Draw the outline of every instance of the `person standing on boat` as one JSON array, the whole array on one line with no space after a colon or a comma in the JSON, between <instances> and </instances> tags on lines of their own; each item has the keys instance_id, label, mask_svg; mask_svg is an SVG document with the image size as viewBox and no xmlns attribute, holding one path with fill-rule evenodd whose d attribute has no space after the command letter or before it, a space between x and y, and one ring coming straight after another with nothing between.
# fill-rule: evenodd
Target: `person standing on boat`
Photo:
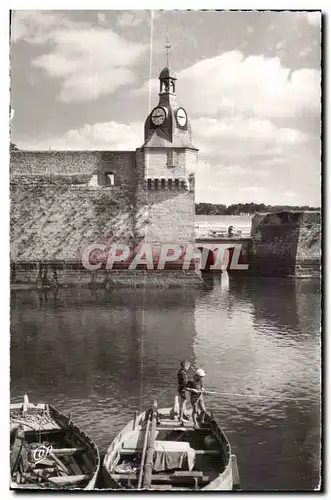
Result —
<instances>
[{"instance_id":1,"label":"person standing on boat","mask_svg":"<svg viewBox=\"0 0 331 500\"><path fill-rule=\"evenodd\" d=\"M180 402L180 407L179 420L181 424L185 424L184 423L186 404L186 388L188 381L188 371L190 367L190 362L186 361L181 361L180 365L180 369L178 372L178 394Z\"/></svg>"},{"instance_id":2,"label":"person standing on boat","mask_svg":"<svg viewBox=\"0 0 331 500\"><path fill-rule=\"evenodd\" d=\"M203 424L206 411L202 394L206 392L203 386L203 380L205 376L205 373L203 369L200 368L196 370L193 380L188 382L186 388L191 394L192 415L194 426L195 428L199 428L199 423L198 425L197 419L200 409L201 416L200 420Z\"/></svg>"}]
</instances>

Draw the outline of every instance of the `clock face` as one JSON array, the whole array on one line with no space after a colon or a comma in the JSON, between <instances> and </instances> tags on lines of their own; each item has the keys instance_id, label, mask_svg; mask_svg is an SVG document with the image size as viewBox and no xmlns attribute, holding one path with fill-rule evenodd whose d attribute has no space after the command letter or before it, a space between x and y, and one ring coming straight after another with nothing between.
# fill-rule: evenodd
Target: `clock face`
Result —
<instances>
[{"instance_id":1,"label":"clock face","mask_svg":"<svg viewBox=\"0 0 331 500\"><path fill-rule=\"evenodd\" d=\"M153 124L158 126L162 124L164 121L166 117L166 113L164 109L161 107L156 107L152 112L151 117Z\"/></svg>"},{"instance_id":2,"label":"clock face","mask_svg":"<svg viewBox=\"0 0 331 500\"><path fill-rule=\"evenodd\" d=\"M186 112L183 108L179 108L176 113L176 117L178 124L182 127L184 127L186 125L187 121L187 116Z\"/></svg>"}]
</instances>

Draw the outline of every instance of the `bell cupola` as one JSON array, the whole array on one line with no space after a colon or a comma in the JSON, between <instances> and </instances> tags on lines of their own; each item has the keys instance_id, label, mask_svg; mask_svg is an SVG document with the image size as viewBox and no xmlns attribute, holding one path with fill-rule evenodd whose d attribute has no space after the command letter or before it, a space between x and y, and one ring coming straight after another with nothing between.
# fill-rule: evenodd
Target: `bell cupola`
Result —
<instances>
[{"instance_id":1,"label":"bell cupola","mask_svg":"<svg viewBox=\"0 0 331 500\"><path fill-rule=\"evenodd\" d=\"M160 86L160 88L159 95L168 94L176 95L175 94L175 83L177 79L175 76L174 72L172 72L168 67L164 67L159 76Z\"/></svg>"}]
</instances>

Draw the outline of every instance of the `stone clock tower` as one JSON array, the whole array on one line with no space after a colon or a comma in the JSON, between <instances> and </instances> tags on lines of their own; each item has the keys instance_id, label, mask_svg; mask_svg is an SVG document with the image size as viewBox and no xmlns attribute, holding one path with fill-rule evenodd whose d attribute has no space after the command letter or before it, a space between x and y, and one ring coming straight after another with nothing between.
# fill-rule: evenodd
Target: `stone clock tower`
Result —
<instances>
[{"instance_id":1,"label":"stone clock tower","mask_svg":"<svg viewBox=\"0 0 331 500\"><path fill-rule=\"evenodd\" d=\"M178 104L176 96L176 78L173 72L166 66L161 72L159 78L160 85L159 90L159 101L157 106L152 110L145 123L145 147L187 148L197 152L197 150L192 143L191 136L191 129L186 110Z\"/></svg>"},{"instance_id":2,"label":"stone clock tower","mask_svg":"<svg viewBox=\"0 0 331 500\"><path fill-rule=\"evenodd\" d=\"M174 72L166 66L159 75L159 98L158 103L150 112L145 122L144 135L145 142L139 151L144 165L145 191L145 204L148 215L148 223L145 232L145 240L152 242L194 242L194 221L195 211L194 188L194 173L198 158L198 149L192 144L191 127L186 109L178 103L176 95L176 77Z\"/></svg>"}]
</instances>

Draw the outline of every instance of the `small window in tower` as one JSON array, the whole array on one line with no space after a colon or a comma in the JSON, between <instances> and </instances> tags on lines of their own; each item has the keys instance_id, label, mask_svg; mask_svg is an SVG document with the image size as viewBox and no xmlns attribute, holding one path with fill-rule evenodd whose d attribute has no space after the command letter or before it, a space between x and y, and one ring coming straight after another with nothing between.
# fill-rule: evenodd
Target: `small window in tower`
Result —
<instances>
[{"instance_id":1,"label":"small window in tower","mask_svg":"<svg viewBox=\"0 0 331 500\"><path fill-rule=\"evenodd\" d=\"M109 181L109 185L114 186L114 174L112 173L107 173L107 176Z\"/></svg>"},{"instance_id":2,"label":"small window in tower","mask_svg":"<svg viewBox=\"0 0 331 500\"><path fill-rule=\"evenodd\" d=\"M115 180L113 172L106 172L100 176L100 184L107 187L116 185L115 184Z\"/></svg>"},{"instance_id":3,"label":"small window in tower","mask_svg":"<svg viewBox=\"0 0 331 500\"><path fill-rule=\"evenodd\" d=\"M149 178L147 181L147 189L150 190L152 189L152 179Z\"/></svg>"},{"instance_id":4,"label":"small window in tower","mask_svg":"<svg viewBox=\"0 0 331 500\"><path fill-rule=\"evenodd\" d=\"M175 179L175 189L179 189L179 179Z\"/></svg>"},{"instance_id":5,"label":"small window in tower","mask_svg":"<svg viewBox=\"0 0 331 500\"><path fill-rule=\"evenodd\" d=\"M156 179L154 180L155 184L154 187L156 191L157 189L158 191L159 187L158 179Z\"/></svg>"},{"instance_id":6,"label":"small window in tower","mask_svg":"<svg viewBox=\"0 0 331 500\"><path fill-rule=\"evenodd\" d=\"M171 191L172 187L172 179L168 179L168 189L170 189Z\"/></svg>"},{"instance_id":7,"label":"small window in tower","mask_svg":"<svg viewBox=\"0 0 331 500\"><path fill-rule=\"evenodd\" d=\"M170 167L177 167L178 165L178 155L176 151L169 151L167 154L167 166Z\"/></svg>"},{"instance_id":8,"label":"small window in tower","mask_svg":"<svg viewBox=\"0 0 331 500\"><path fill-rule=\"evenodd\" d=\"M163 189L164 191L165 187L165 179L161 179L161 189Z\"/></svg>"}]
</instances>

